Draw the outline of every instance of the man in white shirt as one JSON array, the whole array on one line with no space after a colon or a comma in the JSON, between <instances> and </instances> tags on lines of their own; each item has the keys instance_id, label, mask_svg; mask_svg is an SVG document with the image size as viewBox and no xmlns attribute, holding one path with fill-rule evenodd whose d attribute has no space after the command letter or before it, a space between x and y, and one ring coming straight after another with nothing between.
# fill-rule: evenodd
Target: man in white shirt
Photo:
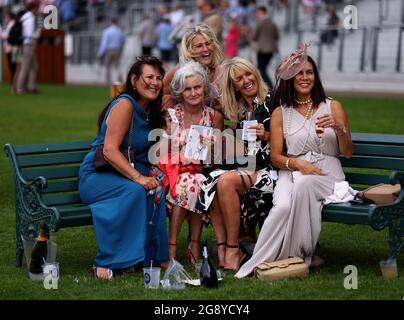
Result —
<instances>
[{"instance_id":1,"label":"man in white shirt","mask_svg":"<svg viewBox=\"0 0 404 320\"><path fill-rule=\"evenodd\" d=\"M21 67L17 81L17 94L32 93L37 93L36 82L38 65L36 51L37 40L39 37L40 30L36 28L36 15L40 5L36 2L31 2L27 4L27 12L22 16L20 20L22 23L23 45L22 50ZM28 79L27 90L25 90L25 85Z\"/></svg>"}]
</instances>

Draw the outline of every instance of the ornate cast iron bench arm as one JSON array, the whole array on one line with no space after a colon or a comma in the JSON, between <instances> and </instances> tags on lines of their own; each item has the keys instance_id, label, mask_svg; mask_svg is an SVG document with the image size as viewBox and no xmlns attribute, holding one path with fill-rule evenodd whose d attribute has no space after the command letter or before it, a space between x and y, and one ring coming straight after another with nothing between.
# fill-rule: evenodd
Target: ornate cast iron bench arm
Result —
<instances>
[{"instance_id":1,"label":"ornate cast iron bench arm","mask_svg":"<svg viewBox=\"0 0 404 320\"><path fill-rule=\"evenodd\" d=\"M390 254L389 258L396 259L399 254L404 247L404 172L399 172L395 171L390 176L390 183L393 184L399 183L401 186L401 190L397 199L392 204L378 205L372 208L370 212L370 224L374 230L382 230L387 226L389 229L389 240Z\"/></svg>"}]
</instances>

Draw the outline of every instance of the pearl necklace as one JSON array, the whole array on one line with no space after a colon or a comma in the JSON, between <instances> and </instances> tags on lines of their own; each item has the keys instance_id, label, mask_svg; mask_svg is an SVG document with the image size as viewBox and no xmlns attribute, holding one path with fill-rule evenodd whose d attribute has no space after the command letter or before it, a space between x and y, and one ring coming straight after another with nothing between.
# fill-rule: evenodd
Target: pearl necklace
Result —
<instances>
[{"instance_id":1,"label":"pearl necklace","mask_svg":"<svg viewBox=\"0 0 404 320\"><path fill-rule=\"evenodd\" d=\"M292 106L289 107L288 114L286 130L286 132L288 135L292 135L296 133L302 129L305 125L312 111L313 104L311 100L305 116L305 119L302 124L299 128L292 132L290 130L291 126L292 114Z\"/></svg>"},{"instance_id":2,"label":"pearl necklace","mask_svg":"<svg viewBox=\"0 0 404 320\"><path fill-rule=\"evenodd\" d=\"M312 103L312 99L310 98L306 99L308 100L302 101L301 101L296 98L295 97L295 102L300 105L303 105Z\"/></svg>"}]
</instances>

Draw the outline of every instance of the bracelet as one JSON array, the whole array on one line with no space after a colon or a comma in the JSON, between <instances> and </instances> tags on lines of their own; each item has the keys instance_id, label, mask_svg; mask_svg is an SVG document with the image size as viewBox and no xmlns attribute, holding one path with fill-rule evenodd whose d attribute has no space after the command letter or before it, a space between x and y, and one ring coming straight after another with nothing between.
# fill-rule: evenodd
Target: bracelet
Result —
<instances>
[{"instance_id":1,"label":"bracelet","mask_svg":"<svg viewBox=\"0 0 404 320\"><path fill-rule=\"evenodd\" d=\"M139 172L137 173L133 176L131 178L132 181L137 181L135 180L141 176L141 174Z\"/></svg>"},{"instance_id":2,"label":"bracelet","mask_svg":"<svg viewBox=\"0 0 404 320\"><path fill-rule=\"evenodd\" d=\"M336 129L338 130L335 130L337 135L338 136L342 136L346 134L346 130L341 124L337 124L339 125L336 125Z\"/></svg>"},{"instance_id":3,"label":"bracelet","mask_svg":"<svg viewBox=\"0 0 404 320\"><path fill-rule=\"evenodd\" d=\"M289 167L289 163L291 159L289 157L286 161L285 165L288 170L292 171L293 170Z\"/></svg>"}]
</instances>

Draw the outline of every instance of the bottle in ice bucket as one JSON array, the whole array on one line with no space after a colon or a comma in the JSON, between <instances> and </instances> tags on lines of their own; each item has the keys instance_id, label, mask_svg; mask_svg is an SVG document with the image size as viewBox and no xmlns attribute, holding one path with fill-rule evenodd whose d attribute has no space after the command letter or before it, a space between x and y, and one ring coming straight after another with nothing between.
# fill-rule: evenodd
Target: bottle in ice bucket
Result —
<instances>
[{"instance_id":1,"label":"bottle in ice bucket","mask_svg":"<svg viewBox=\"0 0 404 320\"><path fill-rule=\"evenodd\" d=\"M42 274L43 270L42 271L42 266L45 262L47 255L47 241L46 236L47 232L47 228L46 224L41 226L41 231L36 241L32 250L30 263L29 266L29 272L33 274Z\"/></svg>"},{"instance_id":2,"label":"bottle in ice bucket","mask_svg":"<svg viewBox=\"0 0 404 320\"><path fill-rule=\"evenodd\" d=\"M211 262L208 255L207 242L206 244L206 240L203 244L202 252L203 260L202 265L200 269L200 282L201 286L204 286L208 288L218 288L218 279L216 271Z\"/></svg>"}]
</instances>

